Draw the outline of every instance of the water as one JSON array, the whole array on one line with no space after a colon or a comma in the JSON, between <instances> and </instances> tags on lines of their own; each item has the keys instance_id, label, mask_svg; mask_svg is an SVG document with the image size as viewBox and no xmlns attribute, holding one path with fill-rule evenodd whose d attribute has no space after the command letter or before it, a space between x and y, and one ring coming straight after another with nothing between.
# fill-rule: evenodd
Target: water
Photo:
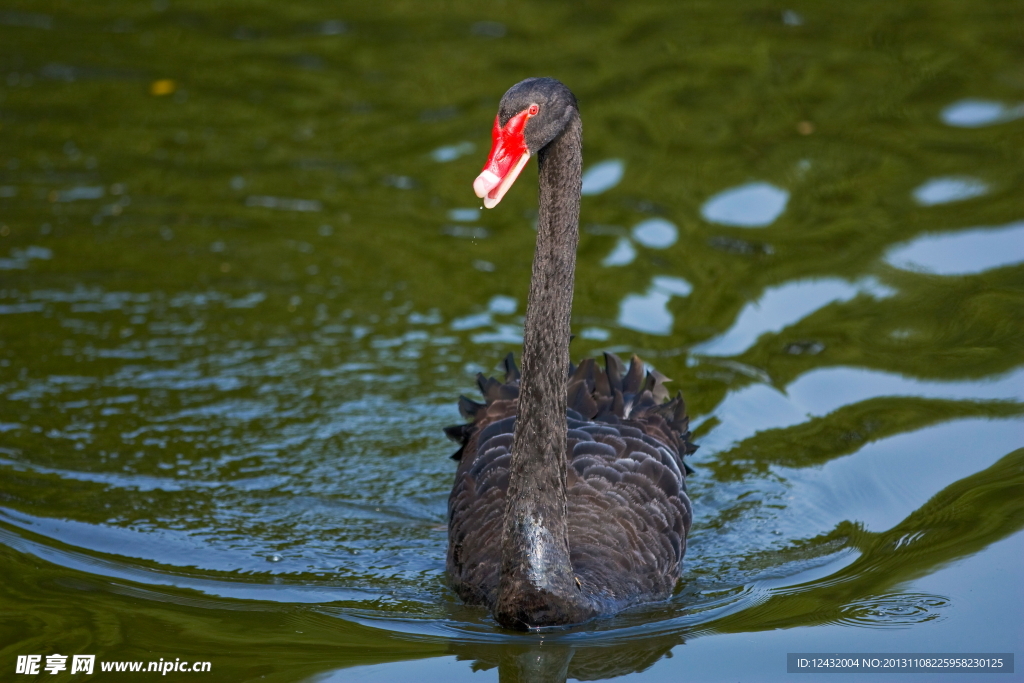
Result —
<instances>
[{"instance_id":1,"label":"water","mask_svg":"<svg viewBox=\"0 0 1024 683\"><path fill-rule=\"evenodd\" d=\"M1012 652L1021 641L1024 454L1024 185L1020 8L1017 2L817 5L604 3L388 6L354 3L223 4L158 0L152 3L16 3L0 11L0 575L0 679L13 675L17 655L96 654L98 661L210 660L215 680L656 680L782 680L787 652ZM589 194L583 200L573 355L637 351L684 390L702 449L693 457L695 524L680 587L672 600L544 636L503 633L480 608L462 606L444 584L445 506L454 468L441 427L458 421L455 399L520 343L534 233L536 174L528 170L496 210L480 211L470 186L484 159L497 101L508 86L529 75L556 75L574 88L583 109Z\"/></svg>"}]
</instances>

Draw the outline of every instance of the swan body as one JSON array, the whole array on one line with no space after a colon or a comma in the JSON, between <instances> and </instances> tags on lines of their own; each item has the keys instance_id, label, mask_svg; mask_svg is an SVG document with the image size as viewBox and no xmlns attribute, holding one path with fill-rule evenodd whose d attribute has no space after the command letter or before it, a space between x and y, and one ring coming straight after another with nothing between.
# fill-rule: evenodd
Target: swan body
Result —
<instances>
[{"instance_id":1,"label":"swan body","mask_svg":"<svg viewBox=\"0 0 1024 683\"><path fill-rule=\"evenodd\" d=\"M486 403L460 398L460 413L472 421L445 429L462 446L454 456L459 462L449 503L448 577L454 589L467 603L487 605L501 625L520 630L577 623L639 603L668 598L677 582L692 518L683 456L697 449L689 441L688 420L681 395L669 401L664 376L647 371L635 355L627 368L614 354L606 354L604 371L590 358L574 368L568 359L569 330L578 228L582 162L582 130L575 96L558 80L530 78L512 87L502 99L495 122L491 155L473 187L489 209L498 204L532 154L538 155L539 179L538 235L525 323L522 373L510 355L505 362L505 382L477 376Z\"/></svg>"}]
</instances>

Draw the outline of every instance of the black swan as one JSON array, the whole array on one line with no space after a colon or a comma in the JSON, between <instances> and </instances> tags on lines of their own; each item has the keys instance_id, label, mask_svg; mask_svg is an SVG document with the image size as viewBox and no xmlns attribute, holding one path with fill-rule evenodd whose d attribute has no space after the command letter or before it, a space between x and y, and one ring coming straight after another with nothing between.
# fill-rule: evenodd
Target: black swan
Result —
<instances>
[{"instance_id":1,"label":"black swan","mask_svg":"<svg viewBox=\"0 0 1024 683\"><path fill-rule=\"evenodd\" d=\"M525 322L522 374L511 355L505 360L505 382L477 375L484 405L461 397L460 413L471 422L446 428L447 435L463 445L453 457L459 462L449 502L447 570L451 585L467 603L487 605L500 625L520 630L577 623L639 603L668 598L677 582L692 518L683 456L693 452L682 395L669 401L663 375L646 371L635 355L627 368L614 354L606 354L603 372L588 358L575 368L569 361L570 324L581 190L582 130L576 99L567 87L552 78L531 78L516 84L503 96L494 125L492 150L473 188L489 209L497 205L533 153L538 155L539 179L538 234Z\"/></svg>"}]
</instances>

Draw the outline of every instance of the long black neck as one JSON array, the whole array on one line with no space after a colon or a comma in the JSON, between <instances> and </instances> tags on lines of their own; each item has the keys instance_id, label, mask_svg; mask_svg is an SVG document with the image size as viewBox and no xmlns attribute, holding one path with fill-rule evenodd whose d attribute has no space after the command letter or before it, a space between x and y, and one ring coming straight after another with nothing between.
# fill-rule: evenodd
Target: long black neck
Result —
<instances>
[{"instance_id":1,"label":"long black neck","mask_svg":"<svg viewBox=\"0 0 1024 683\"><path fill-rule=\"evenodd\" d=\"M514 628L580 621L581 598L569 558L566 485L566 383L569 361L570 321L578 231L582 165L582 127L575 109L563 131L539 152L539 206L538 233L524 331L523 367L502 539L501 571L495 616L502 625Z\"/></svg>"}]
</instances>

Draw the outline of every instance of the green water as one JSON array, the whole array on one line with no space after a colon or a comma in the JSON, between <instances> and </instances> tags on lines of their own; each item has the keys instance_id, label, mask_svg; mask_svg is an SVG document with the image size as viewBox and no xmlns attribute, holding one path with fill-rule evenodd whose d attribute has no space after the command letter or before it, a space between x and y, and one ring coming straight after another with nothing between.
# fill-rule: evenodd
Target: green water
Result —
<instances>
[{"instance_id":1,"label":"green water","mask_svg":"<svg viewBox=\"0 0 1024 683\"><path fill-rule=\"evenodd\" d=\"M14 673L18 655L95 654L97 679L132 680L132 675L99 672L102 661L209 660L212 680L656 680L786 680L786 652L1012 652L1022 643L1024 508L1024 9L1019 0L821 3L265 2L52 2L7 1L0 16L0 680L34 680ZM531 166L496 210L482 212L470 186L485 158L497 102L507 86L536 74L563 79L581 101L587 176L573 318L573 355L637 351L683 389L701 448L692 460L695 522L680 586L673 600L542 637L503 633L480 608L461 605L444 583L446 497L455 468L441 427L459 420L455 400L519 344L532 251L537 179Z\"/></svg>"}]
</instances>

